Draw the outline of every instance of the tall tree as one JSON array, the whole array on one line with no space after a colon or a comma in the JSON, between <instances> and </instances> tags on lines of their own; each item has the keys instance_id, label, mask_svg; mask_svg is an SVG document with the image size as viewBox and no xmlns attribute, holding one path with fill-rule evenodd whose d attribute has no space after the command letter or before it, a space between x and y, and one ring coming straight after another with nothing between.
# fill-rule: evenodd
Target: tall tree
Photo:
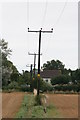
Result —
<instances>
[{"instance_id":1,"label":"tall tree","mask_svg":"<svg viewBox=\"0 0 80 120\"><path fill-rule=\"evenodd\" d=\"M2 84L3 86L8 85L9 80L10 82L10 77L13 72L17 72L18 73L17 69L16 68L11 61L8 60L8 57L10 57L12 51L9 47L8 49L8 42L7 42L3 39L1 40L0 41L0 46L2 57L2 67L1 65L2 69Z\"/></svg>"},{"instance_id":2,"label":"tall tree","mask_svg":"<svg viewBox=\"0 0 80 120\"><path fill-rule=\"evenodd\" d=\"M63 70L65 65L62 65L64 64L60 61L58 60L54 61L56 60L52 60L50 61L46 61L48 62L43 64L43 69L46 70L52 70L56 69L56 70L60 69Z\"/></svg>"}]
</instances>

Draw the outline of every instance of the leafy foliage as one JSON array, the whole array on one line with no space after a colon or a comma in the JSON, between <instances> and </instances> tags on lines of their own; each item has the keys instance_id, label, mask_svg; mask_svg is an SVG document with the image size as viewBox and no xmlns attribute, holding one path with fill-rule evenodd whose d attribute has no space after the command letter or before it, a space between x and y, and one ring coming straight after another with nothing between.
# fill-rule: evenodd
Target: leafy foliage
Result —
<instances>
[{"instance_id":1,"label":"leafy foliage","mask_svg":"<svg viewBox=\"0 0 80 120\"><path fill-rule=\"evenodd\" d=\"M18 83L14 81L12 82L8 85L8 89L19 89Z\"/></svg>"},{"instance_id":2,"label":"leafy foliage","mask_svg":"<svg viewBox=\"0 0 80 120\"><path fill-rule=\"evenodd\" d=\"M2 86L7 86L10 82L12 79L11 80L11 75L14 73L18 73L18 71L16 67L14 66L12 62L8 60L8 57L10 57L12 51L9 47L8 49L8 42L4 42L6 41L3 39L1 40L0 41L0 45L2 56L2 67L1 65L2 69Z\"/></svg>"},{"instance_id":3,"label":"leafy foliage","mask_svg":"<svg viewBox=\"0 0 80 120\"><path fill-rule=\"evenodd\" d=\"M75 84L80 84L80 69L75 70L77 71L73 71L72 76L72 82Z\"/></svg>"},{"instance_id":4,"label":"leafy foliage","mask_svg":"<svg viewBox=\"0 0 80 120\"><path fill-rule=\"evenodd\" d=\"M43 64L43 69L46 70L52 70L57 69L55 70L60 69L62 69L60 70L64 69L65 64L64 66L63 63L60 61L58 60L54 61L56 60L52 60L50 61L46 61L48 62Z\"/></svg>"},{"instance_id":5,"label":"leafy foliage","mask_svg":"<svg viewBox=\"0 0 80 120\"><path fill-rule=\"evenodd\" d=\"M4 58L9 57L9 54L10 56L12 51L9 47L8 49L8 42L4 42L6 41L4 39L0 40L0 45L2 53L2 57L6 57Z\"/></svg>"},{"instance_id":6,"label":"leafy foliage","mask_svg":"<svg viewBox=\"0 0 80 120\"><path fill-rule=\"evenodd\" d=\"M72 74L68 75L67 74L59 76L55 78L52 78L51 82L54 87L55 90L62 91L70 91L79 92L80 90L80 69L78 69L74 71L68 70L67 73L68 71Z\"/></svg>"},{"instance_id":7,"label":"leafy foliage","mask_svg":"<svg viewBox=\"0 0 80 120\"><path fill-rule=\"evenodd\" d=\"M53 85L60 84L58 85L63 84L68 84L70 81L70 76L63 75L59 75L61 76L58 76L54 78L51 79L52 86Z\"/></svg>"}]
</instances>

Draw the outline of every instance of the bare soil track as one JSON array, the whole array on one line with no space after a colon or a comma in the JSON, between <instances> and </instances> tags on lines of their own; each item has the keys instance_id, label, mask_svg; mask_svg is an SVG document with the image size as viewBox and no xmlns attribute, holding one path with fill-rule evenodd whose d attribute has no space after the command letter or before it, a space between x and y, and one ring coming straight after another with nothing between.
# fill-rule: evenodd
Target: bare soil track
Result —
<instances>
[{"instance_id":1,"label":"bare soil track","mask_svg":"<svg viewBox=\"0 0 80 120\"><path fill-rule=\"evenodd\" d=\"M61 115L62 116L65 118L77 118L78 116L78 95L71 95L67 94L69 95L63 94L46 94L47 98L47 104L53 104L57 109ZM15 92L11 93L2 93L2 117L5 118L11 118L15 117L16 114L19 110L21 106L21 104L25 94L26 94L28 93L20 92Z\"/></svg>"},{"instance_id":2,"label":"bare soil track","mask_svg":"<svg viewBox=\"0 0 80 120\"><path fill-rule=\"evenodd\" d=\"M14 92L12 93L2 93L2 118L13 118L20 108L21 106L22 101L24 97L24 94L26 93Z\"/></svg>"},{"instance_id":3,"label":"bare soil track","mask_svg":"<svg viewBox=\"0 0 80 120\"><path fill-rule=\"evenodd\" d=\"M68 118L78 118L78 95L74 94L46 94L47 98L47 100L48 104L52 104L53 103L56 107L63 117Z\"/></svg>"}]
</instances>

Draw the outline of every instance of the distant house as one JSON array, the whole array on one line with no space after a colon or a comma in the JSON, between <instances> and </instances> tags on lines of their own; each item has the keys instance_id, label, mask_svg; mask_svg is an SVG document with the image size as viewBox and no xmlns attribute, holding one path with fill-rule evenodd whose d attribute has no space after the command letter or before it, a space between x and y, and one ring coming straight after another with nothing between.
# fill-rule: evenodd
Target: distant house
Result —
<instances>
[{"instance_id":1,"label":"distant house","mask_svg":"<svg viewBox=\"0 0 80 120\"><path fill-rule=\"evenodd\" d=\"M51 78L56 77L60 75L61 75L61 70L44 70L40 72L41 79L42 77L43 79L43 80L49 83L51 83Z\"/></svg>"}]
</instances>

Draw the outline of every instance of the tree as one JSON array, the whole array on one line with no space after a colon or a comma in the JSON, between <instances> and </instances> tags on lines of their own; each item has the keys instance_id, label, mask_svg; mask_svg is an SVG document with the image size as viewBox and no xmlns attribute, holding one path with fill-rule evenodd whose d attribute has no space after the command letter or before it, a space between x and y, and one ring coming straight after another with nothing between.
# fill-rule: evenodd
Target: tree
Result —
<instances>
[{"instance_id":1,"label":"tree","mask_svg":"<svg viewBox=\"0 0 80 120\"><path fill-rule=\"evenodd\" d=\"M4 57L6 57L4 58L9 57L9 54L10 56L12 51L9 47L8 49L8 42L4 42L6 41L3 39L1 40L0 41L0 46L1 50L3 59Z\"/></svg>"},{"instance_id":2,"label":"tree","mask_svg":"<svg viewBox=\"0 0 80 120\"><path fill-rule=\"evenodd\" d=\"M51 84L53 85L57 85L55 84L59 85L68 84L70 80L70 76L63 75L59 75L61 76L58 76L54 78L51 79Z\"/></svg>"},{"instance_id":3,"label":"tree","mask_svg":"<svg viewBox=\"0 0 80 120\"><path fill-rule=\"evenodd\" d=\"M2 67L1 65L2 69L2 85L7 85L8 83L8 79L9 81L11 70L9 66L8 68L9 63L7 59L8 56L10 55L11 51L8 47L8 43L4 41L6 40L3 39L1 40L0 41L0 45L2 57Z\"/></svg>"},{"instance_id":4,"label":"tree","mask_svg":"<svg viewBox=\"0 0 80 120\"><path fill-rule=\"evenodd\" d=\"M12 80L10 78L11 74L16 73L18 73L18 71L16 67L14 66L12 62L7 59L10 57L12 51L9 47L8 49L8 42L7 42L3 39L1 40L0 41L0 45L2 57L2 67L1 65L2 69L2 86L6 86L10 83L8 82Z\"/></svg>"},{"instance_id":5,"label":"tree","mask_svg":"<svg viewBox=\"0 0 80 120\"><path fill-rule=\"evenodd\" d=\"M72 80L73 84L80 84L80 69L78 69L72 72Z\"/></svg>"},{"instance_id":6,"label":"tree","mask_svg":"<svg viewBox=\"0 0 80 120\"><path fill-rule=\"evenodd\" d=\"M23 74L19 74L19 82L18 80L19 85L24 84L30 85L30 73L28 71L24 71Z\"/></svg>"},{"instance_id":7,"label":"tree","mask_svg":"<svg viewBox=\"0 0 80 120\"><path fill-rule=\"evenodd\" d=\"M60 69L63 70L65 65L62 65L64 64L60 61L58 60L54 61L56 60L52 60L50 61L46 61L48 62L43 64L43 69L46 70L52 70L56 69L56 70Z\"/></svg>"},{"instance_id":8,"label":"tree","mask_svg":"<svg viewBox=\"0 0 80 120\"><path fill-rule=\"evenodd\" d=\"M17 73L12 73L10 76L11 81L15 81L18 82L19 78L19 74Z\"/></svg>"}]
</instances>

